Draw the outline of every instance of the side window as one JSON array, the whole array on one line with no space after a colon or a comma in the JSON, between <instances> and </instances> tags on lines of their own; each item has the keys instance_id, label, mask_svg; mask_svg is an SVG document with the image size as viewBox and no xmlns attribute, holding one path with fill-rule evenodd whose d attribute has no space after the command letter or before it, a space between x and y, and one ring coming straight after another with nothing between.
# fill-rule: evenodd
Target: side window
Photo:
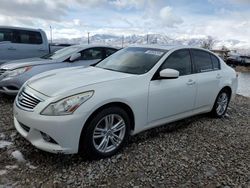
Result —
<instances>
[{"instance_id":1,"label":"side window","mask_svg":"<svg viewBox=\"0 0 250 188\"><path fill-rule=\"evenodd\" d=\"M39 32L31 31L19 30L15 30L14 35L14 41L13 41L14 43L31 44L42 44L42 37L40 33Z\"/></svg>"},{"instance_id":2,"label":"side window","mask_svg":"<svg viewBox=\"0 0 250 188\"><path fill-rule=\"evenodd\" d=\"M12 41L12 34L11 30L5 29L0 29L0 42L7 41Z\"/></svg>"},{"instance_id":3,"label":"side window","mask_svg":"<svg viewBox=\"0 0 250 188\"><path fill-rule=\"evenodd\" d=\"M107 48L105 50L105 57L107 57L118 51L117 49Z\"/></svg>"},{"instance_id":4,"label":"side window","mask_svg":"<svg viewBox=\"0 0 250 188\"><path fill-rule=\"evenodd\" d=\"M192 50L192 53L193 57L196 67L196 71L200 73L201 72L205 72L213 70L212 62L211 61L210 54L207 52L200 50Z\"/></svg>"},{"instance_id":5,"label":"side window","mask_svg":"<svg viewBox=\"0 0 250 188\"><path fill-rule=\"evenodd\" d=\"M91 48L86 50L85 50L81 52L81 60L92 60L99 59L103 59L102 50L101 48Z\"/></svg>"},{"instance_id":6,"label":"side window","mask_svg":"<svg viewBox=\"0 0 250 188\"><path fill-rule=\"evenodd\" d=\"M32 44L42 44L43 40L42 42L42 38L41 33L37 32L29 32L29 42Z\"/></svg>"},{"instance_id":7,"label":"side window","mask_svg":"<svg viewBox=\"0 0 250 188\"><path fill-rule=\"evenodd\" d=\"M169 68L172 69L178 70L180 74L180 76L185 75L191 74L191 59L190 55L189 50L179 50L174 52L166 59L161 68L161 70Z\"/></svg>"},{"instance_id":8,"label":"side window","mask_svg":"<svg viewBox=\"0 0 250 188\"><path fill-rule=\"evenodd\" d=\"M220 62L218 58L211 54L210 54L213 65L214 70L216 70L220 69Z\"/></svg>"}]
</instances>

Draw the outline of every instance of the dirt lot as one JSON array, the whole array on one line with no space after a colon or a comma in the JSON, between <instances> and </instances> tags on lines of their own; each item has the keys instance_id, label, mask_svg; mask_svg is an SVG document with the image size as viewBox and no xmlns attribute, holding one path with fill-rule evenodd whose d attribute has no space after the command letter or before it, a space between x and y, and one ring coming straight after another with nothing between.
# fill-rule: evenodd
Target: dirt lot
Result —
<instances>
[{"instance_id":1,"label":"dirt lot","mask_svg":"<svg viewBox=\"0 0 250 188\"><path fill-rule=\"evenodd\" d=\"M245 67L247 66L236 66L235 69L237 72L250 72L250 66Z\"/></svg>"},{"instance_id":2,"label":"dirt lot","mask_svg":"<svg viewBox=\"0 0 250 188\"><path fill-rule=\"evenodd\" d=\"M237 186L246 187L250 187L250 98L245 98L238 95L231 103L227 115L221 119L215 119L211 118L206 115L201 115L142 133L132 138L127 146L117 155L109 159L105 159L96 161L89 161L78 155L56 155L43 152L38 150L33 147L24 139L19 136L13 127L12 110L13 99L0 95L0 187L12 186L17 187L70 187L83 186L94 187L99 186L118 187L196 187L200 186L213 187L233 187Z\"/></svg>"}]
</instances>

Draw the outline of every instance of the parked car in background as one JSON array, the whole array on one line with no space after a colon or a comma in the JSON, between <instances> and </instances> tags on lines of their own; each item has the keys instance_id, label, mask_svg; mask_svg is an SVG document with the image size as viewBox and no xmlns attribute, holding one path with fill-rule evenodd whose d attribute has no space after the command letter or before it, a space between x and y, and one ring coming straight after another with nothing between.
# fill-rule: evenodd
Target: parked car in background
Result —
<instances>
[{"instance_id":1,"label":"parked car in background","mask_svg":"<svg viewBox=\"0 0 250 188\"><path fill-rule=\"evenodd\" d=\"M240 56L241 60L241 65L246 66L250 66L250 56Z\"/></svg>"},{"instance_id":2,"label":"parked car in background","mask_svg":"<svg viewBox=\"0 0 250 188\"><path fill-rule=\"evenodd\" d=\"M151 46L138 46L123 49L93 66L86 68L73 68L69 70L56 70L38 75L32 78L23 86L15 100L14 109L14 123L17 131L37 148L54 153L76 153L80 151L92 157L107 157L115 154L123 146L129 135L133 135L148 129L197 114L210 112L216 117L222 117L226 112L231 97L235 94L237 86L237 76L235 71L224 63L218 56L211 52L200 48Z\"/></svg>"},{"instance_id":3,"label":"parked car in background","mask_svg":"<svg viewBox=\"0 0 250 188\"><path fill-rule=\"evenodd\" d=\"M0 66L0 93L4 93L10 95L16 95L21 86L29 79L33 76L40 73L51 70L61 68L67 68L79 66L83 66L86 67L90 65L94 64L112 54L116 52L118 49L113 47L96 45L75 45L73 46L67 47L50 54L44 56L40 58L18 60L7 63ZM67 74L64 75L67 77Z\"/></svg>"},{"instance_id":4,"label":"parked car in background","mask_svg":"<svg viewBox=\"0 0 250 188\"><path fill-rule=\"evenodd\" d=\"M229 66L230 65L236 66L241 64L242 62L242 58L240 56L242 55L236 52L238 51L232 51L228 53L228 58L227 56L226 62Z\"/></svg>"},{"instance_id":5,"label":"parked car in background","mask_svg":"<svg viewBox=\"0 0 250 188\"><path fill-rule=\"evenodd\" d=\"M7 62L7 61L27 58L36 57L40 57L49 53L51 53L57 50L65 47L70 45L49 45L49 43L47 39L47 37L44 31L40 29L32 29L16 27L6 26L0 26L0 64Z\"/></svg>"}]
</instances>

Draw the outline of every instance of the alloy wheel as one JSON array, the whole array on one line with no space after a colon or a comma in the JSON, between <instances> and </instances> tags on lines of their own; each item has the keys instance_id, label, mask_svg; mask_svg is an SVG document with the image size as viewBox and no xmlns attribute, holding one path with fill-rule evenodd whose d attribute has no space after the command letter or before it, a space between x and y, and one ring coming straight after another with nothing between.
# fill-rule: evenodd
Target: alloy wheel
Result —
<instances>
[{"instance_id":1,"label":"alloy wheel","mask_svg":"<svg viewBox=\"0 0 250 188\"><path fill-rule=\"evenodd\" d=\"M227 108L228 102L228 97L227 93L223 92L219 95L219 96L217 100L216 107L216 113L220 116L224 114Z\"/></svg>"},{"instance_id":2,"label":"alloy wheel","mask_svg":"<svg viewBox=\"0 0 250 188\"><path fill-rule=\"evenodd\" d=\"M126 125L124 120L120 115L116 114L109 114L105 116L97 123L93 132L93 143L96 150L102 153L106 153L111 152L118 148L119 146L122 142L125 136L126 130Z\"/></svg>"}]
</instances>

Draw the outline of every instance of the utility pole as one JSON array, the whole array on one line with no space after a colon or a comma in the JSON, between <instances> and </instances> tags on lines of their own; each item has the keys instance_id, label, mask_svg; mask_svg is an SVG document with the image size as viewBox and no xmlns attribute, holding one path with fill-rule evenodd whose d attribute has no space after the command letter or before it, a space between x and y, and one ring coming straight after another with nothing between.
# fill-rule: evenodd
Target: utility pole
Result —
<instances>
[{"instance_id":1,"label":"utility pole","mask_svg":"<svg viewBox=\"0 0 250 188\"><path fill-rule=\"evenodd\" d=\"M52 28L50 24L50 31L51 43L51 45L53 41L52 40Z\"/></svg>"},{"instance_id":2,"label":"utility pole","mask_svg":"<svg viewBox=\"0 0 250 188\"><path fill-rule=\"evenodd\" d=\"M147 45L149 42L149 34L147 34Z\"/></svg>"},{"instance_id":3,"label":"utility pole","mask_svg":"<svg viewBox=\"0 0 250 188\"><path fill-rule=\"evenodd\" d=\"M124 45L124 34L122 37L122 49Z\"/></svg>"},{"instance_id":4,"label":"utility pole","mask_svg":"<svg viewBox=\"0 0 250 188\"><path fill-rule=\"evenodd\" d=\"M90 44L89 34L90 34L88 31L88 44Z\"/></svg>"}]
</instances>

